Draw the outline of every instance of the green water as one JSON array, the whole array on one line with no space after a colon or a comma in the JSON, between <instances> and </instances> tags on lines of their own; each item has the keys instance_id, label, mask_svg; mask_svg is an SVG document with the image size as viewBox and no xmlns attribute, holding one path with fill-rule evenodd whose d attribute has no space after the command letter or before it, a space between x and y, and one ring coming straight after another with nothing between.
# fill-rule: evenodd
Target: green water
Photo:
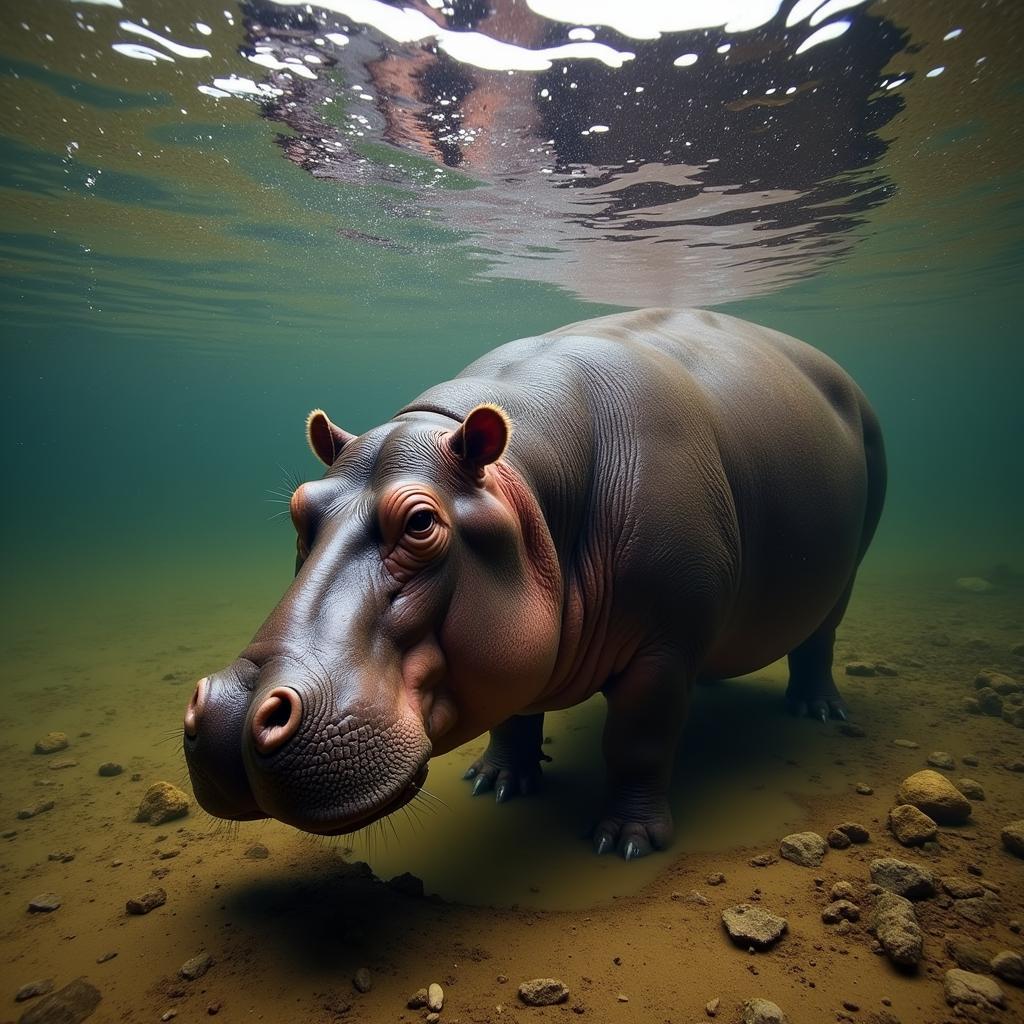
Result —
<instances>
[{"instance_id":1,"label":"green water","mask_svg":"<svg viewBox=\"0 0 1024 1024\"><path fill-rule=\"evenodd\" d=\"M320 473L303 440L303 417L316 405L356 434L382 421L423 390L502 342L624 307L592 301L606 256L528 275L528 256L505 259L508 220L522 219L538 265L558 263L561 243L544 233L545 219L526 201L489 221L483 164L452 167L366 139L360 152L382 174L367 185L318 176L286 159L277 136L296 133L248 100L203 96L195 86L217 76L264 74L237 51L246 41L240 12L227 26L220 3L148 3L123 10L60 2L26 4L8 12L0 52L3 355L4 743L12 758L47 728L94 732L94 755L138 762L149 774L181 778L177 717L195 678L232 660L288 583L295 553L291 526L271 499L288 472L306 480ZM716 248L713 266L734 268L719 303L700 247L675 268L671 247L652 247L650 282L663 271L689 286L652 297L667 304L686 297L799 336L837 358L867 391L885 429L890 471L888 508L863 572L868 582L986 575L996 563L1024 570L1020 442L1024 416L1022 229L1020 15L1008 4L986 14L940 5L872 4L871 17L908 33L897 57L921 69L876 135L886 143L866 166L844 168L848 181L874 174L887 190L884 200L865 206L824 250L784 248L797 267L764 276L780 248ZM358 848L382 875L414 869L445 895L476 901L576 905L640 885L659 870L653 861L627 876L618 863L588 861L574 882L563 874L597 782L598 706L589 706L552 724L560 803L514 804L497 825L490 804L469 801L457 776L479 743L434 767L435 788L449 806L438 823L412 823L385 849ZM739 794L732 814L715 817L716 795L737 791L726 765L783 679L776 666L747 694L739 683L700 702L697 733L748 700L734 744L719 751L718 789L702 798L691 780L678 791L682 849L767 839L801 815L785 784L770 801ZM498 850L526 834L535 845L558 831L551 867L467 882L464 861L447 861L438 834ZM110 52L119 19L146 16L169 37L212 50L205 64L131 61ZM956 16L967 23L964 52L928 94L924 63ZM693 781L712 752L698 746L685 764ZM425 167L439 176L427 201L414 183ZM286 832L277 826L252 825L244 838ZM976 55L988 58L981 83L971 81ZM208 39L191 28L198 19L216 27Z\"/></svg>"}]
</instances>

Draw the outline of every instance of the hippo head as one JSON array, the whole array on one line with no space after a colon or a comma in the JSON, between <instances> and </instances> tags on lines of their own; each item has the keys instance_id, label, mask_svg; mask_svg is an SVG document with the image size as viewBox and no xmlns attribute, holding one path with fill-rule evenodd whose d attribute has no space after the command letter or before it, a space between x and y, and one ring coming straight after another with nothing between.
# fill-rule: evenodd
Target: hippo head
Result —
<instances>
[{"instance_id":1,"label":"hippo head","mask_svg":"<svg viewBox=\"0 0 1024 1024\"><path fill-rule=\"evenodd\" d=\"M234 664L199 681L185 714L184 747L196 798L213 815L238 820L271 816L310 832L330 835L353 831L401 806L417 794L432 755L446 752L538 702L553 672L560 628L561 582L551 539L534 495L505 455L511 427L503 410L483 404L461 420L433 411L407 412L357 438L334 425L320 409L310 414L306 435L315 454L330 467L324 478L300 485L291 497L290 512L297 534L296 575L281 601Z\"/></svg>"}]
</instances>

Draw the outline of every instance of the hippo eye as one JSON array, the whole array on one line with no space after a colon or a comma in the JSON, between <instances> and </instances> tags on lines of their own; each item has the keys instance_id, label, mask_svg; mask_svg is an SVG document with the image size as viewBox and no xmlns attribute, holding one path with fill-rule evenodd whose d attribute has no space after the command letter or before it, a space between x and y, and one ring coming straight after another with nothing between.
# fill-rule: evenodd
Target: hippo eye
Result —
<instances>
[{"instance_id":1,"label":"hippo eye","mask_svg":"<svg viewBox=\"0 0 1024 1024\"><path fill-rule=\"evenodd\" d=\"M421 537L429 533L433 528L436 522L436 518L434 513L431 509L425 508L420 508L412 513L409 517L406 523L406 532L414 536Z\"/></svg>"}]
</instances>

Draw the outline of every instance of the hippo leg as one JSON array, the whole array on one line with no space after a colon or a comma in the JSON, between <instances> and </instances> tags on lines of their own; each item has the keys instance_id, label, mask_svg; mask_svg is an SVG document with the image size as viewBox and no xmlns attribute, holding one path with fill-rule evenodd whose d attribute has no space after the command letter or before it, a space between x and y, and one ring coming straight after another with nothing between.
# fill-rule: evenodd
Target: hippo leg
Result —
<instances>
[{"instance_id":1,"label":"hippo leg","mask_svg":"<svg viewBox=\"0 0 1024 1024\"><path fill-rule=\"evenodd\" d=\"M667 847L673 836L673 820L667 796L678 737L684 722L690 687L688 678L681 678L678 660L659 657L640 657L604 690L609 705L602 745L608 772L608 789L602 816L591 832L593 847L598 856L615 849L627 861Z\"/></svg>"},{"instance_id":2,"label":"hippo leg","mask_svg":"<svg viewBox=\"0 0 1024 1024\"><path fill-rule=\"evenodd\" d=\"M489 744L483 755L468 768L464 775L464 779L475 779L471 793L475 796L494 789L497 804L519 795L525 796L539 792L542 776L540 762L551 759L542 752L543 726L543 713L510 717L491 731Z\"/></svg>"},{"instance_id":3,"label":"hippo leg","mask_svg":"<svg viewBox=\"0 0 1024 1024\"><path fill-rule=\"evenodd\" d=\"M816 632L791 652L788 657L790 676L786 694L786 702L791 713L799 717L811 717L824 722L831 718L846 720L849 713L832 675L833 652L836 629L843 616L854 584L851 580L838 603Z\"/></svg>"}]
</instances>

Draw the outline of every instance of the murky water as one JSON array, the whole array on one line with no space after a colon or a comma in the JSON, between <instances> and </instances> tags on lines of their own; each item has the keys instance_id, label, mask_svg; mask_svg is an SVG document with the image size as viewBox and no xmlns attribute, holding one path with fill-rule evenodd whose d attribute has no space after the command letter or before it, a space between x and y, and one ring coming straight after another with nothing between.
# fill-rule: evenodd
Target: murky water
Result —
<instances>
[{"instance_id":1,"label":"murky water","mask_svg":"<svg viewBox=\"0 0 1024 1024\"><path fill-rule=\"evenodd\" d=\"M98 865L117 856L143 785L160 777L184 783L179 717L196 678L236 657L290 580L295 534L276 501L287 480L321 475L302 438L305 413L320 405L350 431L363 432L494 345L608 311L649 305L712 306L807 339L845 365L869 395L887 432L889 501L842 639L845 651L872 647L881 607L919 628L912 582L985 575L1005 597L1024 560L1020 461L1022 354L1022 12L1016 3L728 3L702 20L695 4L612 3L602 20L584 4L333 1L320 4L54 0L9 7L0 39L4 477L3 736L5 819L46 790L61 794L50 819L22 827L3 852L5 879L41 879L48 850L72 835ZM666 870L667 857L630 864L590 856L580 837L599 801L601 698L547 718L547 791L536 801L472 800L461 776L483 739L432 763L426 797L374 830L331 842L308 840L279 824L251 823L207 839L224 853L265 842L275 864L366 859L381 878L414 872L431 892L464 904L583 909L636 893ZM765 846L851 786L865 763L835 756L833 730L782 717L783 666L697 689L672 791L679 854ZM67 731L77 766L49 773L27 752L45 730ZM870 718L871 686L848 682L860 719ZM121 761L126 775L97 784L96 763ZM207 834L215 825L193 813L188 827Z\"/></svg>"}]
</instances>

